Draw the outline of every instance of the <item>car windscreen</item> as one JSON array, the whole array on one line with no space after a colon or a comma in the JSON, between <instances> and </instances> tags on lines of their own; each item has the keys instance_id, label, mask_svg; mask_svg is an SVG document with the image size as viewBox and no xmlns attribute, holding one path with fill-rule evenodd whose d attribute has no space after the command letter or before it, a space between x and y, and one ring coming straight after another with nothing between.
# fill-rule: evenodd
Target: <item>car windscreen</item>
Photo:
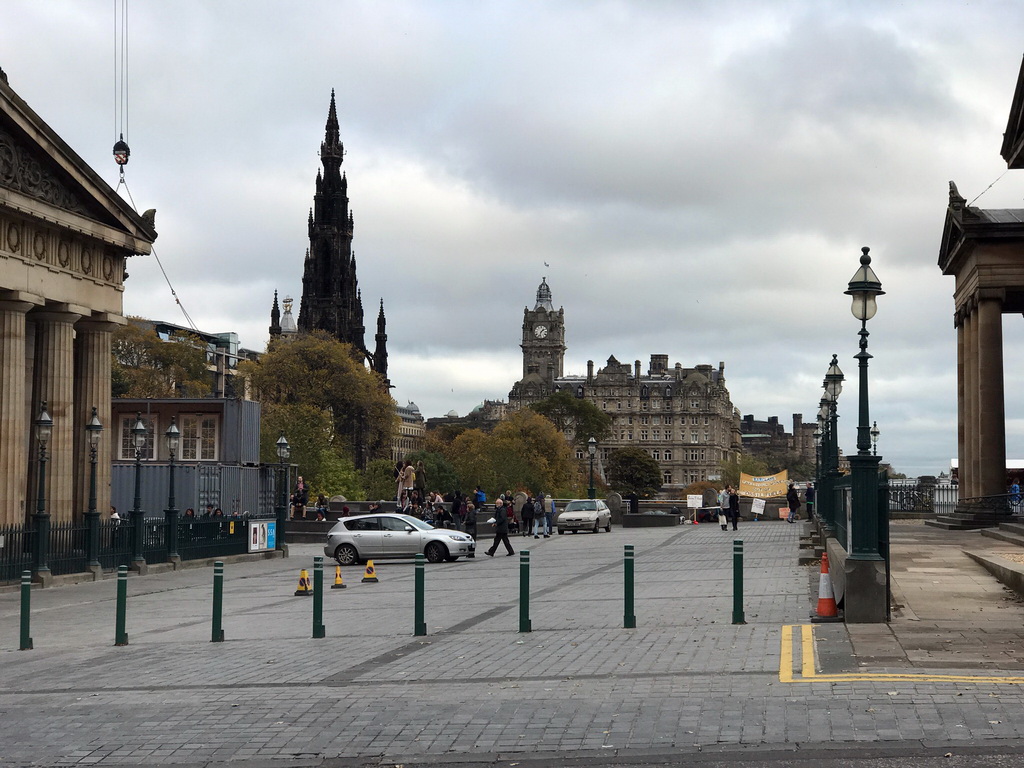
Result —
<instances>
[{"instance_id":1,"label":"car windscreen","mask_svg":"<svg viewBox=\"0 0 1024 768\"><path fill-rule=\"evenodd\" d=\"M581 501L577 502L575 501L568 504L565 509L566 512L574 511L595 511L597 508L596 502L592 501Z\"/></svg>"},{"instance_id":2,"label":"car windscreen","mask_svg":"<svg viewBox=\"0 0 1024 768\"><path fill-rule=\"evenodd\" d=\"M409 515L398 515L397 517L401 519L406 523L417 529L426 531L435 529L432 525Z\"/></svg>"}]
</instances>

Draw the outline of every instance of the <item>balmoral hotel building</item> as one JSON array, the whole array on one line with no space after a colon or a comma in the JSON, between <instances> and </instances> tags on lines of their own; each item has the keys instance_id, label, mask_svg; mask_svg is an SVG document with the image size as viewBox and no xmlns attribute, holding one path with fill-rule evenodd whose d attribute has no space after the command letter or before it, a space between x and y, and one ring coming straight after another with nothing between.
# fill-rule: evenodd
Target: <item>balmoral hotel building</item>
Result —
<instances>
[{"instance_id":1,"label":"balmoral hotel building","mask_svg":"<svg viewBox=\"0 0 1024 768\"><path fill-rule=\"evenodd\" d=\"M549 285L542 279L533 309L525 307L521 347L523 351L523 378L514 385L509 395L509 410L517 410L558 391L568 391L576 397L588 399L612 418L612 436L597 449L601 467L613 450L633 446L647 451L662 469L663 493L670 495L693 482L718 480L721 462L732 459L740 447L739 414L733 404L725 382L724 362L715 368L708 364L685 368L679 363L670 366L668 355L652 354L646 372L638 359L631 365L610 357L605 366L595 372L594 361L588 361L586 376L564 375L563 364L566 349L564 309L554 310Z\"/></svg>"}]
</instances>

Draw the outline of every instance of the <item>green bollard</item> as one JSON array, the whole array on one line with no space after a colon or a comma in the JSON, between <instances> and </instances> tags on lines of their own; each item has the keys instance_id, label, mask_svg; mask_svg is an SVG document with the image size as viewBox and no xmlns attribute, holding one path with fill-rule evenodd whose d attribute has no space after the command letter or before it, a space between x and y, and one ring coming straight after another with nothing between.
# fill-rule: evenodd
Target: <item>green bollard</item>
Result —
<instances>
[{"instance_id":1,"label":"green bollard","mask_svg":"<svg viewBox=\"0 0 1024 768\"><path fill-rule=\"evenodd\" d=\"M214 566L213 603L212 628L211 642L224 642L225 636L222 626L224 565L223 561L215 561Z\"/></svg>"},{"instance_id":2,"label":"green bollard","mask_svg":"<svg viewBox=\"0 0 1024 768\"><path fill-rule=\"evenodd\" d=\"M532 626L529 614L530 565L530 554L529 550L521 550L520 555L520 605L519 628L519 632L532 632Z\"/></svg>"},{"instance_id":3,"label":"green bollard","mask_svg":"<svg viewBox=\"0 0 1024 768\"><path fill-rule=\"evenodd\" d=\"M633 545L624 545L624 628L636 628L636 618L634 608L634 549Z\"/></svg>"},{"instance_id":4,"label":"green bollard","mask_svg":"<svg viewBox=\"0 0 1024 768\"><path fill-rule=\"evenodd\" d=\"M31 582L32 572L28 570L22 571L21 588L21 611L20 634L20 646L19 650L28 650L33 649L33 643L30 633L30 613L31 591Z\"/></svg>"},{"instance_id":5,"label":"green bollard","mask_svg":"<svg viewBox=\"0 0 1024 768\"><path fill-rule=\"evenodd\" d=\"M117 584L116 615L115 646L124 646L128 645L128 635L126 631L126 613L127 591L128 568L125 564L118 567Z\"/></svg>"},{"instance_id":6,"label":"green bollard","mask_svg":"<svg viewBox=\"0 0 1024 768\"><path fill-rule=\"evenodd\" d=\"M734 540L733 559L733 585L734 589L733 600L733 611L732 624L746 624L743 608L743 540Z\"/></svg>"},{"instance_id":7,"label":"green bollard","mask_svg":"<svg viewBox=\"0 0 1024 768\"><path fill-rule=\"evenodd\" d=\"M415 557L415 595L414 618L414 636L424 636L427 634L425 621L425 575L424 571L425 559L423 554L417 554Z\"/></svg>"},{"instance_id":8,"label":"green bollard","mask_svg":"<svg viewBox=\"0 0 1024 768\"><path fill-rule=\"evenodd\" d=\"M323 556L316 556L314 560L313 589L313 632L312 637L317 639L326 637L325 627L322 621L323 611Z\"/></svg>"}]
</instances>

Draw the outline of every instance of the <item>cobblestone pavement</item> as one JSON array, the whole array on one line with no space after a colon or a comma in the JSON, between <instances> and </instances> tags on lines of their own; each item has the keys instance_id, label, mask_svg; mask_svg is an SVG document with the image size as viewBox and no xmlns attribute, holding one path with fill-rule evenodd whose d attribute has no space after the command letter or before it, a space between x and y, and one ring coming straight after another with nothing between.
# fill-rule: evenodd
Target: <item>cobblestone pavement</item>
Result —
<instances>
[{"instance_id":1,"label":"cobblestone pavement","mask_svg":"<svg viewBox=\"0 0 1024 768\"><path fill-rule=\"evenodd\" d=\"M294 546L289 559L226 565L224 643L211 643L212 568L193 569L129 579L128 647L113 647L115 580L32 591L34 651L18 651L18 594L0 594L0 765L198 765L228 761L283 765L439 763L591 756L594 760L727 749L796 750L843 742L919 742L923 745L1005 743L1024 738L1024 700L1019 686L998 681L1010 672L965 666L960 672L997 677L968 683L940 681L919 667L911 679L780 682L782 626L808 623L808 569L796 567L799 526L765 522L743 524L737 534L708 525L513 539L513 545L531 549L531 633L518 633L519 557L484 557L426 567L426 637L413 637L413 569L411 562L376 562L380 584L362 584L362 568L343 568L346 590L324 590L325 639L312 639L311 599L293 596L300 570L320 551L313 545ZM816 626L813 642L830 670L861 671L843 625ZM637 547L636 629L623 629L622 548L627 542ZM745 541L745 625L731 624L733 537ZM324 583L332 583L335 569L329 563Z\"/></svg>"}]
</instances>

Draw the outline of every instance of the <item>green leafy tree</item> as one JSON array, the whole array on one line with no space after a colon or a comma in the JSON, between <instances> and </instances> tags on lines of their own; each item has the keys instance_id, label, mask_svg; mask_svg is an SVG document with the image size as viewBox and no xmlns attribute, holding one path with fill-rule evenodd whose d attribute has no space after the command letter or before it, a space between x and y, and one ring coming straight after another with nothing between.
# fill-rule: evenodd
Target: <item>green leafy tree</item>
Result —
<instances>
[{"instance_id":1,"label":"green leafy tree","mask_svg":"<svg viewBox=\"0 0 1024 768\"><path fill-rule=\"evenodd\" d=\"M570 495L579 483L579 473L569 445L564 437L547 418L527 409L517 412L497 425L490 434L477 429L465 430L452 444L450 457L465 491L479 484L491 498L506 490L524 490L559 495Z\"/></svg>"},{"instance_id":2,"label":"green leafy tree","mask_svg":"<svg viewBox=\"0 0 1024 768\"><path fill-rule=\"evenodd\" d=\"M544 416L552 422L557 430L566 435L575 445L585 448L589 440L592 436L599 442L606 440L611 434L612 419L592 402L586 399L576 397L567 391L563 390L553 394L542 400L530 405L531 409Z\"/></svg>"},{"instance_id":3,"label":"green leafy tree","mask_svg":"<svg viewBox=\"0 0 1024 768\"><path fill-rule=\"evenodd\" d=\"M303 406L326 415L329 429L323 438L322 449L330 448L340 456L348 456L358 465L390 454L390 444L397 425L394 402L384 387L379 375L367 369L352 347L321 331L316 331L287 340L274 340L259 361L241 363L240 370L249 380L254 396L266 406ZM276 433L264 440L265 448L278 438ZM275 461L273 453L264 453L264 460Z\"/></svg>"},{"instance_id":4,"label":"green leafy tree","mask_svg":"<svg viewBox=\"0 0 1024 768\"><path fill-rule=\"evenodd\" d=\"M174 332L166 342L140 318L130 317L127 325L119 327L112 333L112 393L114 397L151 398L186 397L201 397L209 395L211 390L211 378L206 366L206 345L199 337L183 332Z\"/></svg>"},{"instance_id":5,"label":"green leafy tree","mask_svg":"<svg viewBox=\"0 0 1024 768\"><path fill-rule=\"evenodd\" d=\"M381 458L372 460L368 465L363 474L363 484L366 490L366 498L372 500L391 500L395 498L397 485L394 475L394 463L388 459Z\"/></svg>"},{"instance_id":6,"label":"green leafy tree","mask_svg":"<svg viewBox=\"0 0 1024 768\"><path fill-rule=\"evenodd\" d=\"M443 494L447 494L457 490L466 490L460 488L458 475L454 467L442 454L424 450L418 450L405 455L405 460L411 461L415 468L421 460L424 466L426 479L426 491L437 491Z\"/></svg>"},{"instance_id":7,"label":"green leafy tree","mask_svg":"<svg viewBox=\"0 0 1024 768\"><path fill-rule=\"evenodd\" d=\"M639 448L628 447L611 452L606 464L606 474L612 488L622 494L636 493L641 496L650 496L656 494L662 486L662 478L660 466L647 452Z\"/></svg>"}]
</instances>

